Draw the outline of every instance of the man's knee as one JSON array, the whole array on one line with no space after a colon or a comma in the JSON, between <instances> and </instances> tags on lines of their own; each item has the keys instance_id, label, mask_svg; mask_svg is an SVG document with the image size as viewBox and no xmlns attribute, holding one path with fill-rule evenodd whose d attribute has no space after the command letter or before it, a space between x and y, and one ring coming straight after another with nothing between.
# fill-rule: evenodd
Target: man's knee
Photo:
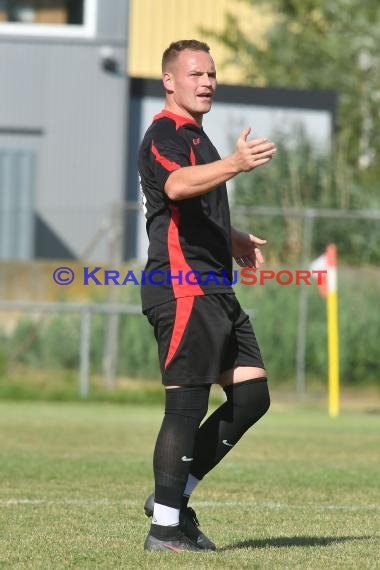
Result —
<instances>
[{"instance_id":1,"label":"man's knee","mask_svg":"<svg viewBox=\"0 0 380 570\"><path fill-rule=\"evenodd\" d=\"M210 389L211 385L200 385L196 386L186 386L166 390L165 414L171 414L191 418L200 423L207 413Z\"/></svg>"},{"instance_id":2,"label":"man's knee","mask_svg":"<svg viewBox=\"0 0 380 570\"><path fill-rule=\"evenodd\" d=\"M241 422L248 427L252 425L260 419L268 410L270 406L270 398L268 386L266 378L257 378L229 385L224 388L227 397L227 401L230 403L234 420L236 416L239 416Z\"/></svg>"}]
</instances>

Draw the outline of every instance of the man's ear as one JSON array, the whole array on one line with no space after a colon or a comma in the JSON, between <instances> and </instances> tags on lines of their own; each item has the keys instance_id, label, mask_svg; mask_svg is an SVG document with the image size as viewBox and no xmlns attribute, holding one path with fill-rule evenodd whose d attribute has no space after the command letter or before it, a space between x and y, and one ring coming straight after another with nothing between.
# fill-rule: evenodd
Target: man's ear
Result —
<instances>
[{"instance_id":1,"label":"man's ear","mask_svg":"<svg viewBox=\"0 0 380 570\"><path fill-rule=\"evenodd\" d=\"M171 92L173 91L173 83L174 83L172 74L169 72L164 72L163 75L163 84L166 91Z\"/></svg>"}]
</instances>

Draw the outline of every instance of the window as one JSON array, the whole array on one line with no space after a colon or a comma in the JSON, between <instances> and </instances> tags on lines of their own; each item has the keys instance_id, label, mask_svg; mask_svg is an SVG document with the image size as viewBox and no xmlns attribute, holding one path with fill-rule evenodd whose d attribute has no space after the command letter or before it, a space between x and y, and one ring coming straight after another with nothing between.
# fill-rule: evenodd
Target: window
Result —
<instances>
[{"instance_id":1,"label":"window","mask_svg":"<svg viewBox=\"0 0 380 570\"><path fill-rule=\"evenodd\" d=\"M26 35L91 36L95 35L96 7L97 0L0 0L0 34L5 33L21 35Z\"/></svg>"},{"instance_id":2,"label":"window","mask_svg":"<svg viewBox=\"0 0 380 570\"><path fill-rule=\"evenodd\" d=\"M34 230L34 193L36 158L34 151L27 149L0 149L0 184L1 188L0 197L0 259L29 259L33 256Z\"/></svg>"}]
</instances>

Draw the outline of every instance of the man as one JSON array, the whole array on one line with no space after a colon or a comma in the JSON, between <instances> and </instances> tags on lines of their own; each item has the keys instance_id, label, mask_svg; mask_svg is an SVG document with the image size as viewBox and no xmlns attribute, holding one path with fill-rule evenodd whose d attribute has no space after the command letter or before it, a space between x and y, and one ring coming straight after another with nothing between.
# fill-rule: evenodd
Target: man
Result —
<instances>
[{"instance_id":1,"label":"man","mask_svg":"<svg viewBox=\"0 0 380 570\"><path fill-rule=\"evenodd\" d=\"M247 140L251 129L247 128L239 135L234 153L222 160L202 128L203 115L210 110L217 84L215 67L207 44L194 40L184 40L171 44L163 54L162 69L166 98L164 110L156 116L146 133L139 152L139 168L150 243L146 268L146 279L142 289L143 311L154 328L166 398L164 419L156 442L153 461L156 491L145 503L145 513L154 518L144 545L145 550L198 551L215 550L215 545L200 529L195 513L186 503L198 483L232 448L249 428L268 410L270 402L265 370L258 345L247 315L242 310L232 290L232 257L242 266L258 266L264 261L259 248L265 241L231 227L225 182L241 172L247 172L270 161L276 149L272 143L264 139ZM207 411L210 388L213 383L220 383L228 399L199 427Z\"/></svg>"}]
</instances>

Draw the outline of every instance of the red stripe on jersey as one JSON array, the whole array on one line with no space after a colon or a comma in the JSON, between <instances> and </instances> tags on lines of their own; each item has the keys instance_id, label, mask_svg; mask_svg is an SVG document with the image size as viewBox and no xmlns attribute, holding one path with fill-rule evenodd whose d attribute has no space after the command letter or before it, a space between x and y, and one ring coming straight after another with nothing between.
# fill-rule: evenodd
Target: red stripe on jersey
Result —
<instances>
[{"instance_id":1,"label":"red stripe on jersey","mask_svg":"<svg viewBox=\"0 0 380 570\"><path fill-rule=\"evenodd\" d=\"M172 204L169 207L171 215L168 231L168 249L170 268L170 274L172 278L172 285L175 298L189 296L191 297L205 294L198 284L191 284L186 281L186 274L193 271L186 260L180 243L179 234L180 212L179 207ZM175 277L182 275L182 281L178 278ZM189 278L194 281L194 276Z\"/></svg>"},{"instance_id":2,"label":"red stripe on jersey","mask_svg":"<svg viewBox=\"0 0 380 570\"><path fill-rule=\"evenodd\" d=\"M180 168L182 167L177 163L168 159L159 153L158 149L155 146L153 140L152 142L151 149L156 161L160 163L167 171L171 172Z\"/></svg>"},{"instance_id":3,"label":"red stripe on jersey","mask_svg":"<svg viewBox=\"0 0 380 570\"><path fill-rule=\"evenodd\" d=\"M194 151L192 147L191 146L190 155L190 162L192 166L195 166L196 164L196 160Z\"/></svg>"},{"instance_id":4,"label":"red stripe on jersey","mask_svg":"<svg viewBox=\"0 0 380 570\"><path fill-rule=\"evenodd\" d=\"M191 124L195 125L199 127L198 123L193 119L178 115L175 114L165 109L158 114L153 117L153 122L159 119L164 118L168 118L174 121L175 122L176 130L187 124Z\"/></svg>"},{"instance_id":5,"label":"red stripe on jersey","mask_svg":"<svg viewBox=\"0 0 380 570\"><path fill-rule=\"evenodd\" d=\"M176 312L172 335L168 352L165 363L165 370L173 358L179 346L184 334L187 324L189 320L194 302L194 297L184 297L176 300Z\"/></svg>"}]
</instances>

